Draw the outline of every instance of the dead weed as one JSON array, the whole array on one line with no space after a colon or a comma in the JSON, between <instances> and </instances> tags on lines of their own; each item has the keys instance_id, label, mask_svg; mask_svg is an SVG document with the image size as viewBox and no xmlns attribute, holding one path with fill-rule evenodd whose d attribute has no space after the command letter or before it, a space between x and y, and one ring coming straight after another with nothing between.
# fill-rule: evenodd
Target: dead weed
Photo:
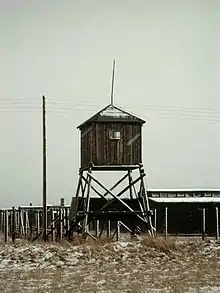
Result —
<instances>
[{"instance_id":1,"label":"dead weed","mask_svg":"<svg viewBox=\"0 0 220 293\"><path fill-rule=\"evenodd\" d=\"M166 238L158 236L159 237L155 237L145 236L141 241L142 246L146 248L153 248L160 252L169 253L173 251L180 251L182 248L184 246L179 243L173 238Z\"/></svg>"}]
</instances>

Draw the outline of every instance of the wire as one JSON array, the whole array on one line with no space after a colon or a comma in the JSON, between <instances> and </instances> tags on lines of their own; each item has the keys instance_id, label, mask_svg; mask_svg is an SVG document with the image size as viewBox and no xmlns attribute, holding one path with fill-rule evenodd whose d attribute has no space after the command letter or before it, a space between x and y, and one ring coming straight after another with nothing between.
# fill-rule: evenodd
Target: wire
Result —
<instances>
[{"instance_id":1,"label":"wire","mask_svg":"<svg viewBox=\"0 0 220 293\"><path fill-rule=\"evenodd\" d=\"M167 119L171 120L175 119L184 118L188 120L199 120L213 122L220 122L220 109L202 108L170 107L160 106L156 106L140 105L136 104L135 106L144 109L148 112L152 112L157 113L157 116L161 119ZM70 103L70 101L58 101L50 100L47 103L47 113L67 114L69 110L70 112L81 111L88 113L95 114L98 108L98 111L101 107L100 105L92 103L80 102ZM32 112L41 111L42 104L37 100L33 100L21 99L17 98L13 100L0 100L0 112ZM66 107L60 105L63 103L66 104Z\"/></svg>"},{"instance_id":2,"label":"wire","mask_svg":"<svg viewBox=\"0 0 220 293\"><path fill-rule=\"evenodd\" d=\"M203 110L203 111L198 109L196 110L189 108L187 111L186 108L174 108L155 106L150 106L139 104L135 104L135 108L137 107L151 111L180 112L184 113L197 114L202 114L213 115L219 117L220 117L220 110L211 111L209 110ZM97 105L91 104L86 104L80 103L70 104L66 106L62 106L55 104L57 103L49 104L48 102L47 106L47 110L55 108L54 109L73 110L78 106L82 107L91 108L95 108L99 109L102 107ZM3 110L8 109L9 106L25 107L26 108L30 107L32 108L34 107L41 108L41 106L38 102L38 104L30 103L24 102L26 103L1 103L1 100L0 103L0 110Z\"/></svg>"},{"instance_id":3,"label":"wire","mask_svg":"<svg viewBox=\"0 0 220 293\"><path fill-rule=\"evenodd\" d=\"M142 107L154 110L157 109L165 109L169 111L177 111L198 112L213 112L220 113L220 109L212 108L204 108L186 107L170 106L172 107L153 105L142 104L134 103L130 103L129 101L128 105L132 105L134 107ZM82 99L84 101L76 102L68 100L56 100L48 98L47 99L47 104L50 105L55 104L53 105L66 104L70 106L80 105L98 107L102 108L104 106L103 105L92 102L89 100ZM19 104L23 105L24 103L28 104L32 104L36 103L40 105L41 105L41 100L36 98L28 99L15 98L10 100L6 99L0 99L0 104Z\"/></svg>"},{"instance_id":4,"label":"wire","mask_svg":"<svg viewBox=\"0 0 220 293\"><path fill-rule=\"evenodd\" d=\"M149 108L143 105L140 105L141 108L150 111L159 112L163 112L174 113L178 113L191 116L200 117L201 115L204 117L209 117L220 118L220 114L216 113L204 112L196 112L180 110L162 109L161 110L156 108L154 109ZM23 109L29 110L34 109L41 109L41 105L29 104L20 104L15 107L15 103L11 105L5 105L2 107L0 107L0 111L20 110ZM85 111L94 111L94 108L88 107L88 105L85 105L85 107L80 104L76 104L75 108L74 106L70 107L71 106L65 107L57 107L54 105L48 105L47 109L48 111L53 110L62 110L66 111L68 110L73 111L78 110Z\"/></svg>"},{"instance_id":5,"label":"wire","mask_svg":"<svg viewBox=\"0 0 220 293\"><path fill-rule=\"evenodd\" d=\"M220 122L220 119L214 119L213 117L209 116L204 117L200 116L187 115L185 114L179 115L176 117L169 116L167 115L157 114L156 117L152 117L149 119L153 119L172 120L178 120L197 121L216 122ZM47 110L47 113L50 114L56 114L60 115L71 116L72 113L76 111L77 112L85 112L85 109L76 108L74 109L68 109L71 111L63 110ZM19 112L18 109L9 109L4 111L6 113L31 113L40 113L41 109L19 109ZM91 110L87 110L86 113L93 115L94 113L95 112ZM1 113L1 109L0 111Z\"/></svg>"}]
</instances>

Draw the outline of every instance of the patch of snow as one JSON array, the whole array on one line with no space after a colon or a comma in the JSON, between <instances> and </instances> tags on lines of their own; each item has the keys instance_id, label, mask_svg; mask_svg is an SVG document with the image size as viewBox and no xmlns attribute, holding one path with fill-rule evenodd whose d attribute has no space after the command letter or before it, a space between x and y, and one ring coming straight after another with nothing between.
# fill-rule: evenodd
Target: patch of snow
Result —
<instances>
[{"instance_id":1,"label":"patch of snow","mask_svg":"<svg viewBox=\"0 0 220 293\"><path fill-rule=\"evenodd\" d=\"M109 106L104 110L100 113L100 116L114 117L117 118L129 118L130 116L130 115L121 110L114 107L114 106L111 105Z\"/></svg>"},{"instance_id":2,"label":"patch of snow","mask_svg":"<svg viewBox=\"0 0 220 293\"><path fill-rule=\"evenodd\" d=\"M142 241L140 237L140 239L133 241L126 240L112 243L107 243L103 246L97 245L62 246L58 244L41 244L25 243L0 245L0 272L5 285L0 284L0 292L9 283L8 288L5 292L46 292L100 292L104 293L111 292L120 292L122 287L124 292L130 292L134 289L137 292L168 292L172 289L184 286L183 292L192 293L213 293L220 292L220 288L213 285L219 285L218 281L220 273L220 241L214 241L191 240L187 242L182 239L177 243L181 243L181 249L171 250L161 247L155 247L153 242ZM15 289L18 282L21 289L20 291L10 291L13 281ZM8 282L4 281L4 277L8 278ZM207 283L206 287L202 286Z\"/></svg>"},{"instance_id":3,"label":"patch of snow","mask_svg":"<svg viewBox=\"0 0 220 293\"><path fill-rule=\"evenodd\" d=\"M219 293L220 291L220 287L210 286L205 286L207 287L202 287L198 289L199 288L195 289L194 288L188 289L190 290L186 292L189 293Z\"/></svg>"}]
</instances>

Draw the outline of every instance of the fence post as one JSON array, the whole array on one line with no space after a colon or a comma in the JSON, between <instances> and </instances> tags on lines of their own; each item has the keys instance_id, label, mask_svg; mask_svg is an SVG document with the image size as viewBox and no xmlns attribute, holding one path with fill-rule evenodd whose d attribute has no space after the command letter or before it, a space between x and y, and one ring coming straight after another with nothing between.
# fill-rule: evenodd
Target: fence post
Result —
<instances>
[{"instance_id":1,"label":"fence post","mask_svg":"<svg viewBox=\"0 0 220 293\"><path fill-rule=\"evenodd\" d=\"M206 223L206 210L204 207L202 210L202 237L203 241L205 237Z\"/></svg>"},{"instance_id":2,"label":"fence post","mask_svg":"<svg viewBox=\"0 0 220 293\"><path fill-rule=\"evenodd\" d=\"M63 207L65 206L65 200L66 199L62 198L60 200L60 206Z\"/></svg>"},{"instance_id":3,"label":"fence post","mask_svg":"<svg viewBox=\"0 0 220 293\"><path fill-rule=\"evenodd\" d=\"M59 218L58 228L59 226L59 240L61 241L62 240L63 232L63 225L62 218L63 212L61 211L63 211L61 207L59 210L58 216Z\"/></svg>"},{"instance_id":4,"label":"fence post","mask_svg":"<svg viewBox=\"0 0 220 293\"><path fill-rule=\"evenodd\" d=\"M8 241L8 210L5 210L4 213L4 237L6 244Z\"/></svg>"},{"instance_id":5,"label":"fence post","mask_svg":"<svg viewBox=\"0 0 220 293\"><path fill-rule=\"evenodd\" d=\"M24 235L27 236L27 212L25 211L23 211L23 219L24 231Z\"/></svg>"},{"instance_id":6,"label":"fence post","mask_svg":"<svg viewBox=\"0 0 220 293\"><path fill-rule=\"evenodd\" d=\"M12 210L11 218L12 224L11 222L12 226L12 235L11 233L12 238L12 242L15 242L16 234L16 225L15 216L16 218L15 212L15 208L13 205Z\"/></svg>"},{"instance_id":7,"label":"fence post","mask_svg":"<svg viewBox=\"0 0 220 293\"><path fill-rule=\"evenodd\" d=\"M111 222L109 219L107 222L107 238L110 238L111 230Z\"/></svg>"},{"instance_id":8,"label":"fence post","mask_svg":"<svg viewBox=\"0 0 220 293\"><path fill-rule=\"evenodd\" d=\"M20 232L20 221L19 210L16 210L16 229L19 234Z\"/></svg>"},{"instance_id":9,"label":"fence post","mask_svg":"<svg viewBox=\"0 0 220 293\"><path fill-rule=\"evenodd\" d=\"M4 228L4 214L2 210L0 210L0 231L3 232Z\"/></svg>"},{"instance_id":10,"label":"fence post","mask_svg":"<svg viewBox=\"0 0 220 293\"><path fill-rule=\"evenodd\" d=\"M167 238L168 232L168 209L169 208L165 207L165 238Z\"/></svg>"},{"instance_id":11,"label":"fence post","mask_svg":"<svg viewBox=\"0 0 220 293\"><path fill-rule=\"evenodd\" d=\"M155 207L154 212L154 224L155 232L156 234L157 224L157 210Z\"/></svg>"},{"instance_id":12,"label":"fence post","mask_svg":"<svg viewBox=\"0 0 220 293\"><path fill-rule=\"evenodd\" d=\"M96 220L95 223L95 233L98 238L99 232L99 220Z\"/></svg>"},{"instance_id":13,"label":"fence post","mask_svg":"<svg viewBox=\"0 0 220 293\"><path fill-rule=\"evenodd\" d=\"M20 232L23 236L25 234L24 223L24 215L23 211L19 208L20 223Z\"/></svg>"},{"instance_id":14,"label":"fence post","mask_svg":"<svg viewBox=\"0 0 220 293\"><path fill-rule=\"evenodd\" d=\"M120 237L120 223L121 222L117 221L116 226L116 241L119 241Z\"/></svg>"},{"instance_id":15,"label":"fence post","mask_svg":"<svg viewBox=\"0 0 220 293\"><path fill-rule=\"evenodd\" d=\"M68 235L70 225L69 224L69 208L65 208L65 212L66 224L66 235Z\"/></svg>"},{"instance_id":16,"label":"fence post","mask_svg":"<svg viewBox=\"0 0 220 293\"><path fill-rule=\"evenodd\" d=\"M56 240L55 239L55 219L54 214L55 212L53 208L52 207L50 211L51 213L51 223L50 227L51 229L51 233L52 241Z\"/></svg>"},{"instance_id":17,"label":"fence post","mask_svg":"<svg viewBox=\"0 0 220 293\"><path fill-rule=\"evenodd\" d=\"M219 216L218 207L215 208L216 212L216 240L220 239L219 238Z\"/></svg>"},{"instance_id":18,"label":"fence post","mask_svg":"<svg viewBox=\"0 0 220 293\"><path fill-rule=\"evenodd\" d=\"M36 216L36 232L38 236L40 232L40 213L41 212L37 211Z\"/></svg>"},{"instance_id":19,"label":"fence post","mask_svg":"<svg viewBox=\"0 0 220 293\"><path fill-rule=\"evenodd\" d=\"M30 208L29 212L28 213L28 219L30 232L29 235L32 236L33 236L33 217L34 213L32 209ZM32 203L30 203L30 207L32 207Z\"/></svg>"}]
</instances>

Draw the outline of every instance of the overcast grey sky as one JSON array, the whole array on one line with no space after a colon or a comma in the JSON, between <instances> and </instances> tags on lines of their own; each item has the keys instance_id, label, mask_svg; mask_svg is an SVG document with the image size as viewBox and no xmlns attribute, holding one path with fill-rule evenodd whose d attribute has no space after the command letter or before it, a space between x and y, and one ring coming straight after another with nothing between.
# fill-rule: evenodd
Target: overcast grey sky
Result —
<instances>
[{"instance_id":1,"label":"overcast grey sky","mask_svg":"<svg viewBox=\"0 0 220 293\"><path fill-rule=\"evenodd\" d=\"M75 192L75 186L78 178L79 158L79 134L76 129L77 125L110 102L110 91L112 60L116 59L115 103L147 120L148 124L144 126L144 165L148 174L147 183L149 188L220 188L220 104L219 100L220 54L219 42L220 28L220 1L216 0L149 0L121 1L89 0L85 1L63 0L10 0L0 0L0 54L1 58L0 75L0 130L1 136L0 159L0 207L32 203L41 204L42 186L41 94L45 94L48 99L47 105L48 111L48 203L57 203L62 196L68 204Z\"/></svg>"}]
</instances>

